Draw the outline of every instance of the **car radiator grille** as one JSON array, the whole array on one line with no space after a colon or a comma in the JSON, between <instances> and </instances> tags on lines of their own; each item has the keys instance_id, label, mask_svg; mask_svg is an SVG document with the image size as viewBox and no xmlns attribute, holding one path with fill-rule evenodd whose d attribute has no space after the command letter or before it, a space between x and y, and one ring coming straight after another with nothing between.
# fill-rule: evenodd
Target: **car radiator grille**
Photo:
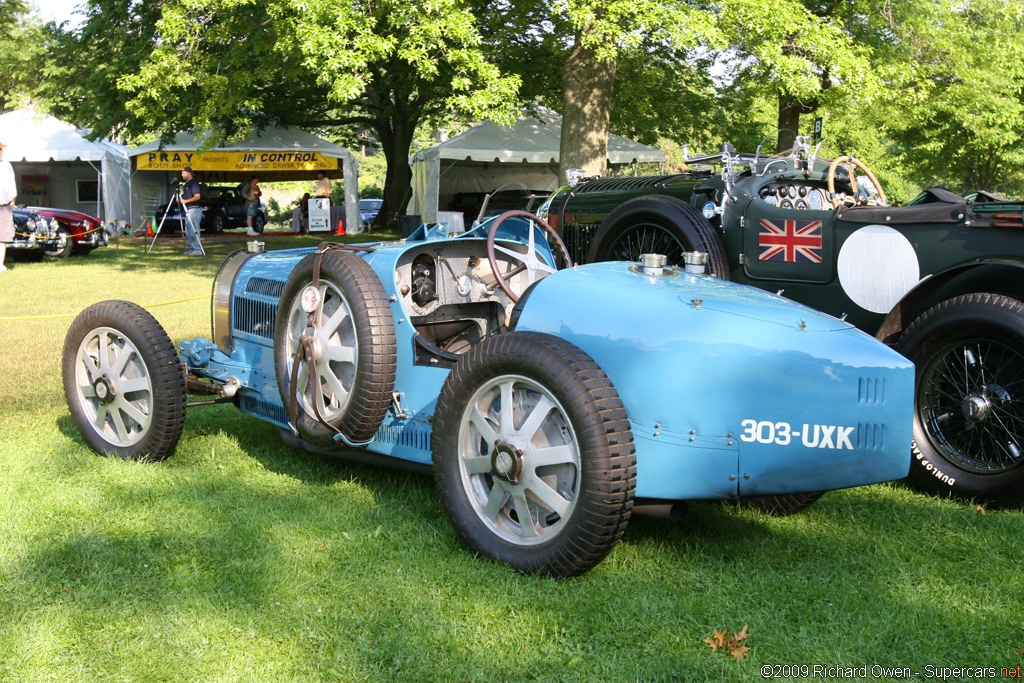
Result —
<instances>
[{"instance_id":1,"label":"car radiator grille","mask_svg":"<svg viewBox=\"0 0 1024 683\"><path fill-rule=\"evenodd\" d=\"M274 326L278 304L244 297L235 297L233 304L232 317L232 325L235 331L255 335L273 341Z\"/></svg>"},{"instance_id":2,"label":"car radiator grille","mask_svg":"<svg viewBox=\"0 0 1024 683\"><path fill-rule=\"evenodd\" d=\"M579 264L585 262L592 238L599 228L599 224L566 223L562 228L560 237L561 236L565 244L574 263Z\"/></svg>"}]
</instances>

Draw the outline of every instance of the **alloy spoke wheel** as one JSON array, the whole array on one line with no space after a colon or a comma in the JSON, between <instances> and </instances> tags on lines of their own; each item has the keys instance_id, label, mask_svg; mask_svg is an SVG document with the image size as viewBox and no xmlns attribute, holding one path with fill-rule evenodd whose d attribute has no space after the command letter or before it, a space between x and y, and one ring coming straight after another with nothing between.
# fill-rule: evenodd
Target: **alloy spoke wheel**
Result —
<instances>
[{"instance_id":1,"label":"alloy spoke wheel","mask_svg":"<svg viewBox=\"0 0 1024 683\"><path fill-rule=\"evenodd\" d=\"M113 445L122 447L134 445L143 438L151 425L154 395L152 379L138 348L122 333L110 327L99 327L87 334L78 347L75 370L75 383L78 399L93 430L103 439Z\"/></svg>"},{"instance_id":2,"label":"alloy spoke wheel","mask_svg":"<svg viewBox=\"0 0 1024 683\"><path fill-rule=\"evenodd\" d=\"M502 375L484 384L471 398L461 420L459 440L459 471L472 507L483 523L497 536L511 543L528 546L545 542L561 532L577 503L580 484L580 449L566 412L551 392L536 382L521 376Z\"/></svg>"},{"instance_id":3,"label":"alloy spoke wheel","mask_svg":"<svg viewBox=\"0 0 1024 683\"><path fill-rule=\"evenodd\" d=\"M319 287L319 305L315 313L318 324L314 329L307 329L308 315L302 310L299 298L294 301L289 313L288 332L288 356L293 359L303 333L312 333L315 378L310 382L307 360L303 361L298 373L297 386L301 391L300 402L306 414L315 419L318 411L322 418L328 421L336 418L344 412L350 399L357 373L358 344L354 320L350 306L336 285L322 280Z\"/></svg>"}]
</instances>

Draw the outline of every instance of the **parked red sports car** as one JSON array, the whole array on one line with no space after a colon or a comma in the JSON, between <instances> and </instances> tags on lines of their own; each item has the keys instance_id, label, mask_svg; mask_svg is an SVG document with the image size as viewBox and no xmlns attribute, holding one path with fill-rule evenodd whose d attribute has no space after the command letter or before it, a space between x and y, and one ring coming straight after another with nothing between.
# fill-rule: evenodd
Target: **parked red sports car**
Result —
<instances>
[{"instance_id":1,"label":"parked red sports car","mask_svg":"<svg viewBox=\"0 0 1024 683\"><path fill-rule=\"evenodd\" d=\"M45 251L45 256L53 258L65 258L74 253L87 254L93 249L100 246L105 246L108 242L108 237L99 219L83 213L71 210L47 207L24 207L43 216L54 218L58 222L60 238L54 247Z\"/></svg>"}]
</instances>

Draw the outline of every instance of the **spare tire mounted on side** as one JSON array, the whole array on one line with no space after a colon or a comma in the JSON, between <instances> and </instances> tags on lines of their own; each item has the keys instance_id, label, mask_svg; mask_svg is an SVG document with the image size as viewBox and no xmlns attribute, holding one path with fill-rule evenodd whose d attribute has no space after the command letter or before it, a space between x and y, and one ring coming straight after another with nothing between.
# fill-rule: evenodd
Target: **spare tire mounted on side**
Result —
<instances>
[{"instance_id":1,"label":"spare tire mounted on side","mask_svg":"<svg viewBox=\"0 0 1024 683\"><path fill-rule=\"evenodd\" d=\"M395 331L389 303L379 279L367 262L353 252L331 249L321 255L311 254L298 263L283 288L274 329L275 364L277 379L285 406L291 406L293 399L298 400L298 411L294 426L305 441L322 448L342 448L367 442L372 439L391 405L396 365ZM293 373L294 362L303 336L307 338L313 351L313 359L303 359L297 371ZM315 303L313 328L309 326L310 316L303 307L303 293ZM315 261L321 259L317 286L313 288ZM297 377L296 388L291 388L292 376Z\"/></svg>"}]
</instances>

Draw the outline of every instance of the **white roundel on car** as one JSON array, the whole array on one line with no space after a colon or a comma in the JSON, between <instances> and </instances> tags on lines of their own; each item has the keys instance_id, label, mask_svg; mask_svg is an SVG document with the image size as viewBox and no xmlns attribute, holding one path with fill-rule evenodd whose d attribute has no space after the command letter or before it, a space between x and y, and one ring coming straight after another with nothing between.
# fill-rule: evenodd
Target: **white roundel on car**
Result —
<instances>
[{"instance_id":1,"label":"white roundel on car","mask_svg":"<svg viewBox=\"0 0 1024 683\"><path fill-rule=\"evenodd\" d=\"M869 225L855 231L842 246L838 259L838 274L843 290L860 307L876 313L887 313L920 281L920 267L914 248L906 237L891 227L880 225Z\"/></svg>"}]
</instances>

